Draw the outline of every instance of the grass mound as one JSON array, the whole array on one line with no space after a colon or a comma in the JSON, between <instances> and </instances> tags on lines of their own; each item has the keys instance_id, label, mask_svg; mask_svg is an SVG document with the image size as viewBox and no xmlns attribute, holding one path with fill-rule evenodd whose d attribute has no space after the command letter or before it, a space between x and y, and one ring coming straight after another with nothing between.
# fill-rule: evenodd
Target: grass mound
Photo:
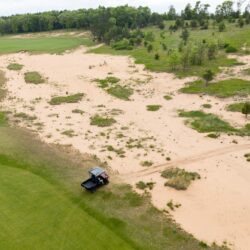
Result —
<instances>
[{"instance_id":1,"label":"grass mound","mask_svg":"<svg viewBox=\"0 0 250 250\"><path fill-rule=\"evenodd\" d=\"M230 80L225 80L218 82L209 84L208 86L205 86L204 82L200 80L201 81L196 81L191 83L186 87L182 88L180 91L184 93L191 94L206 94L219 97L224 98L235 96L246 96L250 94L250 81L243 80L239 79L228 79Z\"/></svg>"},{"instance_id":2,"label":"grass mound","mask_svg":"<svg viewBox=\"0 0 250 250\"><path fill-rule=\"evenodd\" d=\"M10 64L9 64L7 68L10 70L18 71L22 70L23 66L23 65L16 63L12 63Z\"/></svg>"},{"instance_id":3,"label":"grass mound","mask_svg":"<svg viewBox=\"0 0 250 250\"><path fill-rule=\"evenodd\" d=\"M40 84L45 82L45 80L41 75L39 72L34 71L32 72L26 72L25 75L25 82L27 83Z\"/></svg>"},{"instance_id":4,"label":"grass mound","mask_svg":"<svg viewBox=\"0 0 250 250\"><path fill-rule=\"evenodd\" d=\"M161 105L147 105L147 111L153 111L151 112L158 111L161 107Z\"/></svg>"},{"instance_id":5,"label":"grass mound","mask_svg":"<svg viewBox=\"0 0 250 250\"><path fill-rule=\"evenodd\" d=\"M49 103L49 104L54 105L59 105L65 103L77 103L81 101L84 96L84 94L82 93L77 93L77 94L65 96L59 96L51 98L50 102Z\"/></svg>"},{"instance_id":6,"label":"grass mound","mask_svg":"<svg viewBox=\"0 0 250 250\"><path fill-rule=\"evenodd\" d=\"M116 120L112 118L107 117L103 117L99 115L96 115L90 118L91 122L90 124L95 126L102 127L107 127L112 126L115 122L116 124Z\"/></svg>"},{"instance_id":7,"label":"grass mound","mask_svg":"<svg viewBox=\"0 0 250 250\"><path fill-rule=\"evenodd\" d=\"M177 168L171 168L164 170L161 174L162 177L168 179L164 186L168 186L174 188L178 190L185 190L190 186L191 182L197 179L200 179L200 175L198 173L194 172L188 172L183 169Z\"/></svg>"}]
</instances>

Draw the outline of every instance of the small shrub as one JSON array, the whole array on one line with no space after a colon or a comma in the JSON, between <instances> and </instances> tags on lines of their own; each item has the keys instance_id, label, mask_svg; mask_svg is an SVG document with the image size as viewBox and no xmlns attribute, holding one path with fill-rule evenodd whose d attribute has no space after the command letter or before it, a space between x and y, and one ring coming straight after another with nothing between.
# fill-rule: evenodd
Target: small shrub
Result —
<instances>
[{"instance_id":1,"label":"small shrub","mask_svg":"<svg viewBox=\"0 0 250 250\"><path fill-rule=\"evenodd\" d=\"M155 55L155 60L159 60L160 58L160 56L157 52Z\"/></svg>"},{"instance_id":2,"label":"small shrub","mask_svg":"<svg viewBox=\"0 0 250 250\"><path fill-rule=\"evenodd\" d=\"M208 134L207 137L214 139L218 139L216 138L220 137L220 134L216 133L210 133L212 134Z\"/></svg>"},{"instance_id":3,"label":"small shrub","mask_svg":"<svg viewBox=\"0 0 250 250\"><path fill-rule=\"evenodd\" d=\"M212 108L212 105L210 104L203 104L202 107L208 109Z\"/></svg>"},{"instance_id":4,"label":"small shrub","mask_svg":"<svg viewBox=\"0 0 250 250\"><path fill-rule=\"evenodd\" d=\"M85 113L83 110L78 109L74 109L73 111L72 109L72 113L81 114L81 115Z\"/></svg>"},{"instance_id":5,"label":"small shrub","mask_svg":"<svg viewBox=\"0 0 250 250\"><path fill-rule=\"evenodd\" d=\"M226 50L226 53L236 53L238 50L234 47L230 45L226 48L225 52Z\"/></svg>"},{"instance_id":6,"label":"small shrub","mask_svg":"<svg viewBox=\"0 0 250 250\"><path fill-rule=\"evenodd\" d=\"M25 82L27 83L40 84L45 82L44 78L40 75L41 74L35 71L31 72L26 72L25 75Z\"/></svg>"},{"instance_id":7,"label":"small shrub","mask_svg":"<svg viewBox=\"0 0 250 250\"><path fill-rule=\"evenodd\" d=\"M10 70L12 70L17 71L22 70L23 66L23 65L16 63L13 63L9 64L7 68Z\"/></svg>"},{"instance_id":8,"label":"small shrub","mask_svg":"<svg viewBox=\"0 0 250 250\"><path fill-rule=\"evenodd\" d=\"M90 124L95 126L102 127L107 127L112 126L115 122L116 124L116 120L112 118L104 117L98 116L100 115L96 115L90 118L91 122Z\"/></svg>"},{"instance_id":9,"label":"small shrub","mask_svg":"<svg viewBox=\"0 0 250 250\"><path fill-rule=\"evenodd\" d=\"M76 136L76 135L73 130L67 130L63 132L62 131L62 135L65 135L69 137L73 137Z\"/></svg>"},{"instance_id":10,"label":"small shrub","mask_svg":"<svg viewBox=\"0 0 250 250\"><path fill-rule=\"evenodd\" d=\"M142 163L141 161L141 166L145 167L149 167L153 165L153 162L151 161L143 161Z\"/></svg>"},{"instance_id":11,"label":"small shrub","mask_svg":"<svg viewBox=\"0 0 250 250\"><path fill-rule=\"evenodd\" d=\"M171 100L174 99L170 96L169 95L165 95L163 98L166 100Z\"/></svg>"},{"instance_id":12,"label":"small shrub","mask_svg":"<svg viewBox=\"0 0 250 250\"><path fill-rule=\"evenodd\" d=\"M167 204L167 205L170 209L170 210L174 211L174 205L172 200L170 200Z\"/></svg>"},{"instance_id":13,"label":"small shrub","mask_svg":"<svg viewBox=\"0 0 250 250\"><path fill-rule=\"evenodd\" d=\"M147 110L150 111L158 111L161 107L161 105L147 105Z\"/></svg>"}]
</instances>

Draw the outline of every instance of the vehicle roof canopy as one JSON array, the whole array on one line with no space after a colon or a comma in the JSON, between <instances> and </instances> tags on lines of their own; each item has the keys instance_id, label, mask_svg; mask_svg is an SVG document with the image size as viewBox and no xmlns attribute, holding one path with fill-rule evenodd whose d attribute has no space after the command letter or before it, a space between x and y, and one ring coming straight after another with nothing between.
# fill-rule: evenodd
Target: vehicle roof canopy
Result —
<instances>
[{"instance_id":1,"label":"vehicle roof canopy","mask_svg":"<svg viewBox=\"0 0 250 250\"><path fill-rule=\"evenodd\" d=\"M98 167L94 167L96 168L92 168L89 172L91 175L98 176L105 172L102 168Z\"/></svg>"}]
</instances>

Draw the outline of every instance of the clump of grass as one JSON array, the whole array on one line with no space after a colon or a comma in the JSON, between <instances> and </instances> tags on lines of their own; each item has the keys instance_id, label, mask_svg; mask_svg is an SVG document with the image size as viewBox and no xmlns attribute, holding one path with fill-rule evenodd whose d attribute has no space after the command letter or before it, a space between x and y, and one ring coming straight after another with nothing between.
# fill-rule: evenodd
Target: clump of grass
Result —
<instances>
[{"instance_id":1,"label":"clump of grass","mask_svg":"<svg viewBox=\"0 0 250 250\"><path fill-rule=\"evenodd\" d=\"M5 112L0 112L0 126L3 126L7 124L7 120L8 120L6 116Z\"/></svg>"},{"instance_id":2,"label":"clump of grass","mask_svg":"<svg viewBox=\"0 0 250 250\"><path fill-rule=\"evenodd\" d=\"M170 210L174 211L176 207L177 208L178 208L182 205L178 203L176 204L174 204L173 200L170 200L167 204L167 205L170 209Z\"/></svg>"},{"instance_id":3,"label":"clump of grass","mask_svg":"<svg viewBox=\"0 0 250 250\"><path fill-rule=\"evenodd\" d=\"M227 111L234 112L242 112L242 110L245 104L244 102L239 102L241 103L235 103L231 104L226 107Z\"/></svg>"},{"instance_id":4,"label":"clump of grass","mask_svg":"<svg viewBox=\"0 0 250 250\"><path fill-rule=\"evenodd\" d=\"M49 104L54 105L59 105L63 103L77 103L83 99L84 95L83 93L77 93L77 94L66 96L59 96L51 98L50 102L49 103Z\"/></svg>"},{"instance_id":5,"label":"clump of grass","mask_svg":"<svg viewBox=\"0 0 250 250\"><path fill-rule=\"evenodd\" d=\"M172 96L168 95L164 95L166 96L162 97L166 100L172 100L173 99Z\"/></svg>"},{"instance_id":6,"label":"clump of grass","mask_svg":"<svg viewBox=\"0 0 250 250\"><path fill-rule=\"evenodd\" d=\"M189 172L183 169L177 168L171 168L164 170L161 174L161 176L168 179L165 185L176 189L177 190L185 190L188 188L192 181L197 180L195 179L200 179L200 175L198 173L194 172Z\"/></svg>"},{"instance_id":7,"label":"clump of grass","mask_svg":"<svg viewBox=\"0 0 250 250\"><path fill-rule=\"evenodd\" d=\"M215 115L210 113L208 114L201 111L180 111L179 114L180 117L186 117L191 119L187 121L191 126L191 127L201 133L220 132L237 132L237 129L233 128L229 123L222 120Z\"/></svg>"},{"instance_id":8,"label":"clump of grass","mask_svg":"<svg viewBox=\"0 0 250 250\"><path fill-rule=\"evenodd\" d=\"M206 94L219 97L224 98L235 96L246 96L250 94L250 81L239 79L227 79L229 80L225 80L214 83L210 83L207 87L201 80L190 83L188 86L181 89L181 92L191 94Z\"/></svg>"},{"instance_id":9,"label":"clump of grass","mask_svg":"<svg viewBox=\"0 0 250 250\"><path fill-rule=\"evenodd\" d=\"M210 104L203 104L202 107L208 109L212 108L212 105Z\"/></svg>"},{"instance_id":10,"label":"clump of grass","mask_svg":"<svg viewBox=\"0 0 250 250\"><path fill-rule=\"evenodd\" d=\"M107 89L107 93L108 93L113 96L120 99L125 100L129 100L130 96L133 94L133 90L131 88L120 86L122 85L116 85Z\"/></svg>"},{"instance_id":11,"label":"clump of grass","mask_svg":"<svg viewBox=\"0 0 250 250\"><path fill-rule=\"evenodd\" d=\"M85 113L83 110L78 109L74 109L73 111L72 109L72 113L81 114L81 115Z\"/></svg>"},{"instance_id":12,"label":"clump of grass","mask_svg":"<svg viewBox=\"0 0 250 250\"><path fill-rule=\"evenodd\" d=\"M98 86L102 88L106 88L111 84L115 84L119 82L120 80L119 78L112 76L110 76L104 79L95 79L94 81L98 83Z\"/></svg>"},{"instance_id":13,"label":"clump of grass","mask_svg":"<svg viewBox=\"0 0 250 250\"><path fill-rule=\"evenodd\" d=\"M136 183L136 188L143 190L147 189L147 187L150 191L151 190L154 188L155 183L153 182L148 182L146 183L142 181L138 181L140 182Z\"/></svg>"},{"instance_id":14,"label":"clump of grass","mask_svg":"<svg viewBox=\"0 0 250 250\"><path fill-rule=\"evenodd\" d=\"M27 83L40 84L45 82L45 80L41 75L39 72L34 71L32 72L26 72L25 75L25 82Z\"/></svg>"},{"instance_id":15,"label":"clump of grass","mask_svg":"<svg viewBox=\"0 0 250 250\"><path fill-rule=\"evenodd\" d=\"M23 112L18 113L14 114L14 117L19 118L23 118L21 119L32 121L37 119L37 117L35 116L31 116Z\"/></svg>"},{"instance_id":16,"label":"clump of grass","mask_svg":"<svg viewBox=\"0 0 250 250\"><path fill-rule=\"evenodd\" d=\"M75 132L72 130L67 130L63 132L60 134L65 135L69 137L73 137L76 136Z\"/></svg>"},{"instance_id":17,"label":"clump of grass","mask_svg":"<svg viewBox=\"0 0 250 250\"><path fill-rule=\"evenodd\" d=\"M22 70L23 66L23 65L16 63L12 63L8 65L7 69L11 70L18 71Z\"/></svg>"},{"instance_id":18,"label":"clump of grass","mask_svg":"<svg viewBox=\"0 0 250 250\"><path fill-rule=\"evenodd\" d=\"M153 111L158 111L161 107L161 105L147 105L147 110L150 111L155 112Z\"/></svg>"},{"instance_id":19,"label":"clump of grass","mask_svg":"<svg viewBox=\"0 0 250 250\"><path fill-rule=\"evenodd\" d=\"M249 163L250 161L250 153L245 154L244 156Z\"/></svg>"},{"instance_id":20,"label":"clump of grass","mask_svg":"<svg viewBox=\"0 0 250 250\"><path fill-rule=\"evenodd\" d=\"M245 73L243 74L250 75L250 68L246 69L243 71Z\"/></svg>"},{"instance_id":21,"label":"clump of grass","mask_svg":"<svg viewBox=\"0 0 250 250\"><path fill-rule=\"evenodd\" d=\"M107 127L112 126L115 122L116 124L116 120L112 118L107 117L103 117L99 115L96 115L90 118L91 122L90 124L95 126L102 127Z\"/></svg>"},{"instance_id":22,"label":"clump of grass","mask_svg":"<svg viewBox=\"0 0 250 250\"><path fill-rule=\"evenodd\" d=\"M0 70L0 102L3 98L4 99L5 96L7 91L6 92L6 88L5 90L4 87L6 83L7 79L6 80L5 74L4 72Z\"/></svg>"},{"instance_id":23,"label":"clump of grass","mask_svg":"<svg viewBox=\"0 0 250 250\"><path fill-rule=\"evenodd\" d=\"M113 145L108 145L107 148L108 151L113 152L114 152L119 156L123 158L125 155L125 151L121 148L117 149L112 146Z\"/></svg>"},{"instance_id":24,"label":"clump of grass","mask_svg":"<svg viewBox=\"0 0 250 250\"><path fill-rule=\"evenodd\" d=\"M220 134L218 133L211 133L206 136L213 139L216 139L220 137Z\"/></svg>"},{"instance_id":25,"label":"clump of grass","mask_svg":"<svg viewBox=\"0 0 250 250\"><path fill-rule=\"evenodd\" d=\"M151 161L142 161L141 164L141 166L145 167L149 167L153 165L153 162Z\"/></svg>"}]
</instances>

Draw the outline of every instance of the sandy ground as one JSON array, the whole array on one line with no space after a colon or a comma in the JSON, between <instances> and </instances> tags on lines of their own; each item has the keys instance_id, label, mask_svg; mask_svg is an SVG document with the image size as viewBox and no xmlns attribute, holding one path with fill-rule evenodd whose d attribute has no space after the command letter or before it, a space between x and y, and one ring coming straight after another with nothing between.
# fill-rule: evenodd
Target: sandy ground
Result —
<instances>
[{"instance_id":1,"label":"sandy ground","mask_svg":"<svg viewBox=\"0 0 250 250\"><path fill-rule=\"evenodd\" d=\"M6 72L8 93L2 108L9 111L13 114L22 112L38 118L33 121L27 119L13 118L15 122L21 126L27 127L36 131L43 140L50 143L69 144L83 152L95 155L108 163L112 171L125 181L133 185L139 181L152 181L156 183L154 188L151 192L153 204L160 209L168 210L166 203L172 199L176 203L180 203L181 207L170 213L176 221L186 230L199 239L209 243L216 242L221 245L225 241L232 249L248 250L250 245L250 165L244 157L244 153L250 153L250 143L249 138L223 135L217 139L210 139L204 134L200 134L185 125L183 119L178 117L177 110L181 109L190 110L202 109L202 104L209 103L213 107L208 111L218 115L236 126L244 126L248 121L241 114L224 111L227 104L238 101L238 98L220 99L208 96L188 95L180 94L177 90L193 79L176 79L173 75L165 73L154 73L146 71L142 65L135 65L131 58L117 56L88 54L83 48L63 55L30 55L25 53L0 56L0 68ZM160 176L160 172L169 166L176 166L197 172L201 175L201 179L194 182L187 191L177 191L164 186L165 179ZM121 84L128 85L134 89L134 93L130 101L125 101L112 97L92 81L97 78L102 79L110 75L121 78ZM85 97L78 104L64 104L57 106L52 106L48 103L52 96L71 94L84 93ZM90 117L96 114L105 115L113 118L118 122L111 127L101 128L90 125ZM26 84L23 77L26 71L38 71L47 79L47 83L38 85ZM11 62L23 63L24 67L20 72L10 71L5 68ZM250 57L239 58L247 65L235 67L235 74L240 74L242 68L250 68ZM156 112L147 111L146 106L153 104L163 105L161 109ZM106 149L111 145L115 149L124 151L121 157L115 152ZM143 167L140 163L144 161L150 161L154 164L150 167ZM174 99L167 101L162 97L167 94L171 95ZM61 133L71 130L74 136L70 137ZM84 110L83 114L71 113L75 109ZM227 77L226 69L220 77ZM166 164L166 157L170 157L171 161Z\"/></svg>"}]
</instances>

